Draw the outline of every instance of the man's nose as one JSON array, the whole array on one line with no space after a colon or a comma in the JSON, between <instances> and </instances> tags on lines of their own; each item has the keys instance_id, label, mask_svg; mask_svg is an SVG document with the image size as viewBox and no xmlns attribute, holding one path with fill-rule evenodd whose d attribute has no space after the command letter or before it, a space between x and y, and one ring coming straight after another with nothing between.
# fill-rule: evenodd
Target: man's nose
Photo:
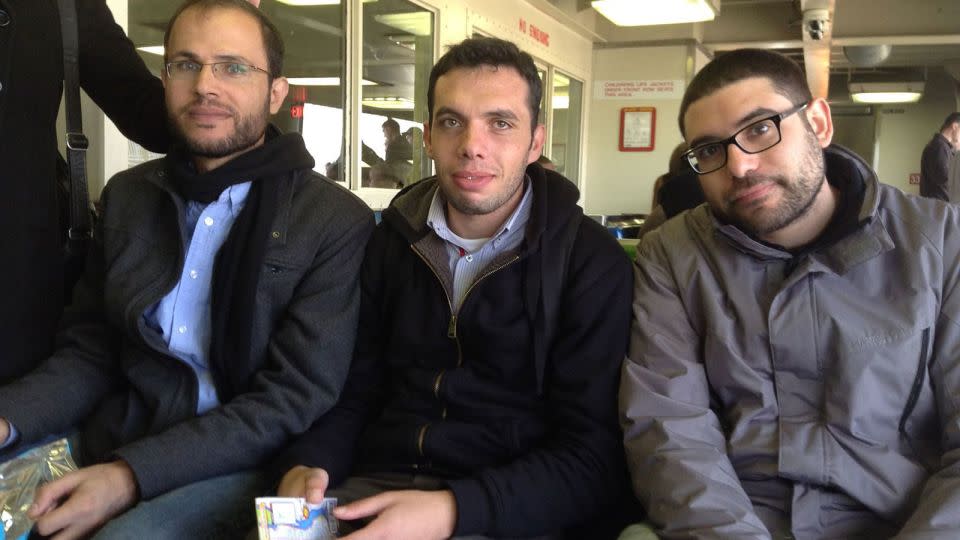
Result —
<instances>
[{"instance_id":1,"label":"man's nose","mask_svg":"<svg viewBox=\"0 0 960 540\"><path fill-rule=\"evenodd\" d=\"M460 152L463 157L472 158L484 157L486 154L487 134L484 126L480 123L473 122L466 125L462 131L460 139Z\"/></svg>"},{"instance_id":2,"label":"man's nose","mask_svg":"<svg viewBox=\"0 0 960 540\"><path fill-rule=\"evenodd\" d=\"M748 153L732 142L726 146L727 156L727 161L725 166L733 177L744 177L750 172L756 169L760 155Z\"/></svg>"}]
</instances>

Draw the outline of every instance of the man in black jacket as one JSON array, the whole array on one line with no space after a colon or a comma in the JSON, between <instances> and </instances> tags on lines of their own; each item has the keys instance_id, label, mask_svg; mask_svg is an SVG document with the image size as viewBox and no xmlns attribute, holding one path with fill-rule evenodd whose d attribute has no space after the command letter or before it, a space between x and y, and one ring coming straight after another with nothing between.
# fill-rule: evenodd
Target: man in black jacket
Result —
<instances>
[{"instance_id":1,"label":"man in black jacket","mask_svg":"<svg viewBox=\"0 0 960 540\"><path fill-rule=\"evenodd\" d=\"M358 198L312 171L314 163L299 134L281 134L267 122L281 107L289 86L282 74L283 45L277 30L263 14L243 0L188 0L174 16L166 32L164 84L169 120L178 141L167 156L114 176L103 193L103 215L94 236L85 274L78 285L73 305L66 311L55 354L34 371L0 390L0 442L10 454L52 435L69 433L75 458L84 467L38 489L30 514L39 533L65 539L83 537L102 526L95 538L235 538L252 515L252 497L259 492L258 465L293 435L304 431L336 402L347 374L354 343L360 296L357 280L364 246L373 227L372 213Z\"/></svg>"},{"instance_id":2,"label":"man in black jacket","mask_svg":"<svg viewBox=\"0 0 960 540\"><path fill-rule=\"evenodd\" d=\"M921 196L938 199L950 202L948 179L948 164L960 146L960 112L953 112L946 117L939 132L935 133L932 139L925 147L922 154L919 192Z\"/></svg>"},{"instance_id":3,"label":"man in black jacket","mask_svg":"<svg viewBox=\"0 0 960 540\"><path fill-rule=\"evenodd\" d=\"M424 127L425 148L436 163L437 174L398 193L368 245L361 276L361 316L355 357L341 403L278 459L277 470L285 473L278 493L317 501L326 493L350 504L335 509L346 531L363 527L348 538L430 539L451 537L556 537L577 524L596 527L596 512L618 497L625 472L616 415L616 387L628 334L631 275L629 260L611 236L596 222L583 218L577 188L563 177L536 164L544 141L544 127L537 122L542 85L531 57L507 41L476 37L452 47L431 71L428 92L429 121Z\"/></svg>"},{"instance_id":4,"label":"man in black jacket","mask_svg":"<svg viewBox=\"0 0 960 540\"><path fill-rule=\"evenodd\" d=\"M57 157L56 119L62 93L63 59L57 1L0 0L0 249L6 261L0 267L0 281L4 288L4 300L0 304L0 383L8 382L31 370L52 353L54 333L64 305L62 248L55 190ZM80 86L97 103L124 134L154 152L166 152L169 143L161 82L151 74L120 27L115 23L104 0L77 0Z\"/></svg>"}]
</instances>

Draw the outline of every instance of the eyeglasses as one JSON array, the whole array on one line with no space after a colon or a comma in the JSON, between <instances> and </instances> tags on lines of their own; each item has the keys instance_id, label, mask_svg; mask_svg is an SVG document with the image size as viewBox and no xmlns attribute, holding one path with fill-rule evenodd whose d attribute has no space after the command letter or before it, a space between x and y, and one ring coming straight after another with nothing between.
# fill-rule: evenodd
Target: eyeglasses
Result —
<instances>
[{"instance_id":1,"label":"eyeglasses","mask_svg":"<svg viewBox=\"0 0 960 540\"><path fill-rule=\"evenodd\" d=\"M733 144L746 153L753 154L762 152L778 144L781 140L780 124L783 119L804 109L809 104L803 103L792 108L782 113L761 119L746 126L728 138L699 145L693 148L683 155L697 174L706 174L718 170L726 165L728 157L728 145Z\"/></svg>"},{"instance_id":2,"label":"eyeglasses","mask_svg":"<svg viewBox=\"0 0 960 540\"><path fill-rule=\"evenodd\" d=\"M169 79L177 81L192 81L198 78L204 66L210 66L215 78L220 81L231 82L242 82L250 79L255 72L270 73L265 70L249 64L234 62L201 63L189 60L166 63L165 67Z\"/></svg>"}]
</instances>

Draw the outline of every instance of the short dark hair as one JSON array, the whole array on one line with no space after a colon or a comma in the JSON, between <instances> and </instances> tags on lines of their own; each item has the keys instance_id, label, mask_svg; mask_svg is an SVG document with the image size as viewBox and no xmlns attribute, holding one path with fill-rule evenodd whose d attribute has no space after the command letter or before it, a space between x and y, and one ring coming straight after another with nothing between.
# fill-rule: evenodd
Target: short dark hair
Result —
<instances>
[{"instance_id":1,"label":"short dark hair","mask_svg":"<svg viewBox=\"0 0 960 540\"><path fill-rule=\"evenodd\" d=\"M939 131L943 131L946 129L952 124L956 123L960 123L960 112L953 112L946 117Z\"/></svg>"},{"instance_id":2,"label":"short dark hair","mask_svg":"<svg viewBox=\"0 0 960 540\"><path fill-rule=\"evenodd\" d=\"M772 51L759 49L738 49L718 56L704 67L692 80L685 93L681 102L678 120L681 133L685 136L684 117L689 107L692 103L729 85L748 78L761 77L768 79L778 94L782 95L795 104L808 102L813 99L804 72L796 62L785 56Z\"/></svg>"},{"instance_id":3,"label":"short dark hair","mask_svg":"<svg viewBox=\"0 0 960 540\"><path fill-rule=\"evenodd\" d=\"M392 118L388 118L387 120L383 122L382 127L384 129L389 127L393 130L398 133L400 132L400 127L398 122Z\"/></svg>"},{"instance_id":4,"label":"short dark hair","mask_svg":"<svg viewBox=\"0 0 960 540\"><path fill-rule=\"evenodd\" d=\"M164 34L164 59L166 63L170 35L174 24L181 14L188 9L195 7L201 10L207 10L217 8L230 8L240 10L254 18L260 25L263 42L268 61L268 70L271 80L280 77L283 69L284 45L280 32L276 27L262 11L245 0L186 0L177 10L169 21Z\"/></svg>"},{"instance_id":5,"label":"short dark hair","mask_svg":"<svg viewBox=\"0 0 960 540\"><path fill-rule=\"evenodd\" d=\"M467 39L451 47L432 68L429 79L428 90L428 122L432 123L435 98L435 89L438 78L453 70L460 68L474 68L482 66L507 67L515 69L528 85L528 103L531 114L531 130L535 129L538 123L542 90L542 82L532 57L527 53L520 50L514 43L497 38L487 37L476 37Z\"/></svg>"}]
</instances>

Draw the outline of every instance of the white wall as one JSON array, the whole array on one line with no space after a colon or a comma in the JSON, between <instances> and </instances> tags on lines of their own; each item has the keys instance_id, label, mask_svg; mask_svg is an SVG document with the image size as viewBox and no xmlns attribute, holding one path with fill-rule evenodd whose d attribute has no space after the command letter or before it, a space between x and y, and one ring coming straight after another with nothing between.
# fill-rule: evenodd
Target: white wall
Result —
<instances>
[{"instance_id":1,"label":"white wall","mask_svg":"<svg viewBox=\"0 0 960 540\"><path fill-rule=\"evenodd\" d=\"M657 177L667 171L670 153L682 140L676 120L679 112L680 98L649 100L638 99L622 100L597 99L592 86L584 92L589 95L587 106L590 110L590 119L586 131L591 136L586 144L584 180L589 191L584 205L588 214L646 213L650 211L653 185ZM594 80L687 80L687 60L690 48L686 45L600 49L594 52ZM656 108L655 145L653 152L619 152L620 108L652 106Z\"/></svg>"}]
</instances>

